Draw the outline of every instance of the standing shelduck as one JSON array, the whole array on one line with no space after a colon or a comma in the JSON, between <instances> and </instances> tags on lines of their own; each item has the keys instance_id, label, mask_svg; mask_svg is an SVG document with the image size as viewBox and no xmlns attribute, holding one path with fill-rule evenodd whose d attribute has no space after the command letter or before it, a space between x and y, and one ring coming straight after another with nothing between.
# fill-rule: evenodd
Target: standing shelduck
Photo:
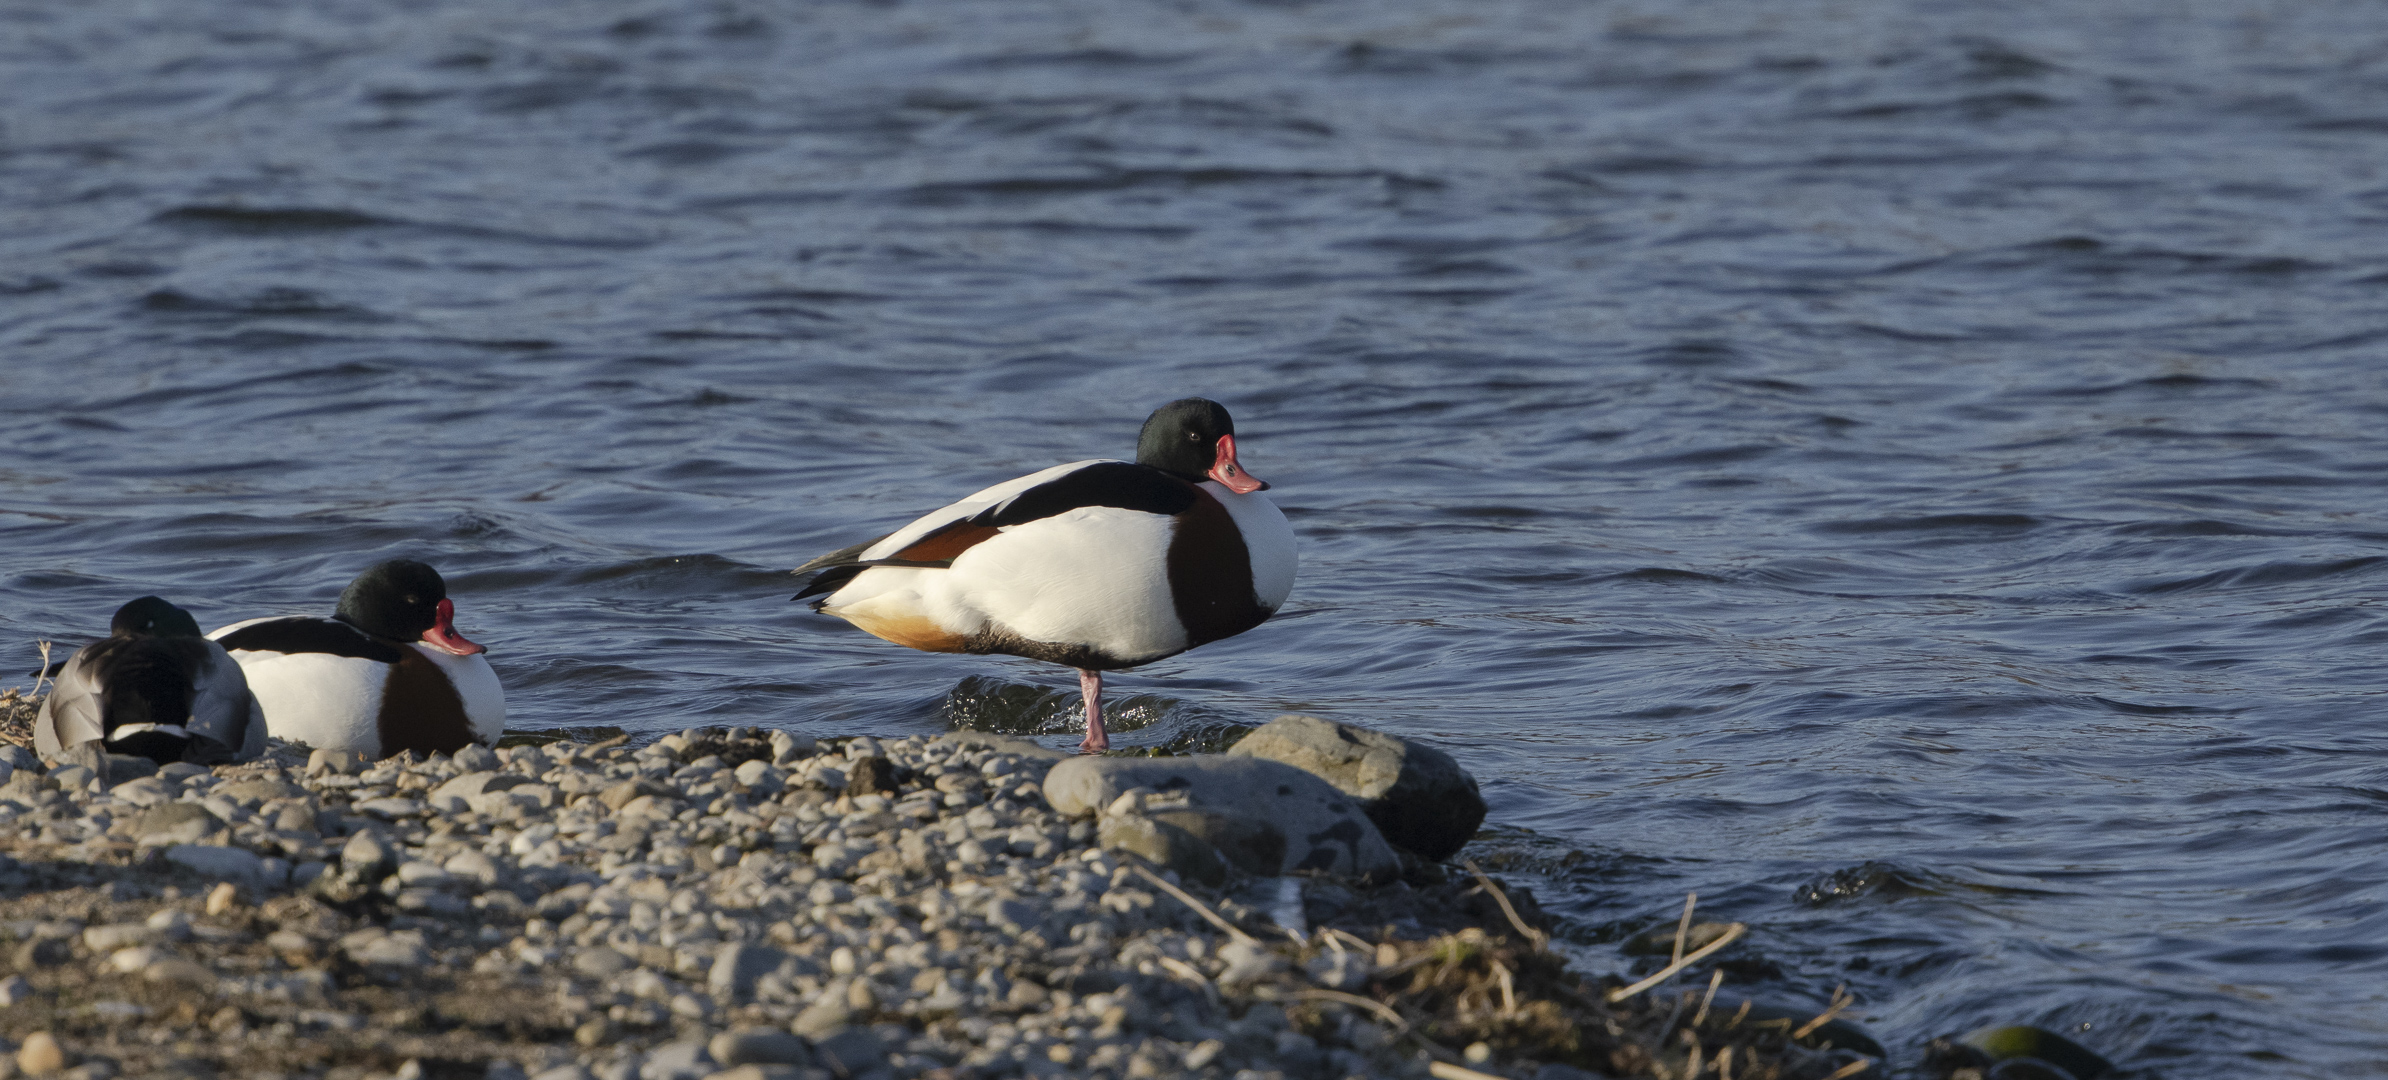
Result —
<instances>
[{"instance_id":1,"label":"standing shelduck","mask_svg":"<svg viewBox=\"0 0 2388 1080\"><path fill-rule=\"evenodd\" d=\"M794 599L819 596L812 606L886 640L931 652L1005 653L1077 667L1088 725L1080 751L1093 754L1109 748L1101 711L1102 671L1134 667L1249 630L1278 610L1292 589L1297 563L1293 533L1281 512L1261 492L1269 487L1238 465L1233 422L1224 406L1188 397L1160 407L1143 424L1135 462L1097 459L1060 465L974 493L880 538L813 559L793 572L818 574Z\"/></svg>"},{"instance_id":2,"label":"standing shelduck","mask_svg":"<svg viewBox=\"0 0 2388 1080\"><path fill-rule=\"evenodd\" d=\"M430 566L410 560L391 560L371 566L344 590L333 617L296 616L256 619L228 625L209 634L243 667L272 735L320 748L357 750L373 760L404 751L452 753L472 744L493 745L504 731L504 697L483 647L459 635L453 624L454 607L440 575Z\"/></svg>"},{"instance_id":3,"label":"standing shelduck","mask_svg":"<svg viewBox=\"0 0 2388 1080\"><path fill-rule=\"evenodd\" d=\"M55 667L56 687L44 700L35 723L35 747L43 756L55 758L95 740L108 752L147 757L161 765L177 762L208 764L252 760L265 749L266 724L239 667L219 644L204 638L190 613L156 596L145 596L123 605L112 618L110 637L82 649Z\"/></svg>"}]
</instances>

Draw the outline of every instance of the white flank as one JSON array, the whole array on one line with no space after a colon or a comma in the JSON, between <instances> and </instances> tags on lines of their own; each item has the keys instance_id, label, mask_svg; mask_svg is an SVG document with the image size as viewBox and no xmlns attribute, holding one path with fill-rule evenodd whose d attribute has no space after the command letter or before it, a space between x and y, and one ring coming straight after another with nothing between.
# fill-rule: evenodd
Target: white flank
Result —
<instances>
[{"instance_id":1,"label":"white flank","mask_svg":"<svg viewBox=\"0 0 2388 1080\"><path fill-rule=\"evenodd\" d=\"M950 633L967 636L996 624L1032 641L1087 644L1132 664L1184 650L1187 641L1171 600L1165 561L1172 525L1169 517L1117 508L1086 507L1011 527L963 552L948 570L884 567L866 569L827 598L824 611L858 620L924 618ZM1040 474L1004 487L1031 486L1051 477ZM990 498L980 508L1002 501Z\"/></svg>"},{"instance_id":2,"label":"white flank","mask_svg":"<svg viewBox=\"0 0 2388 1080\"><path fill-rule=\"evenodd\" d=\"M354 749L375 760L381 756L377 723L389 667L377 661L326 654L236 650L229 654L241 665L250 689L262 710L269 734L286 740L301 741L320 749Z\"/></svg>"}]
</instances>

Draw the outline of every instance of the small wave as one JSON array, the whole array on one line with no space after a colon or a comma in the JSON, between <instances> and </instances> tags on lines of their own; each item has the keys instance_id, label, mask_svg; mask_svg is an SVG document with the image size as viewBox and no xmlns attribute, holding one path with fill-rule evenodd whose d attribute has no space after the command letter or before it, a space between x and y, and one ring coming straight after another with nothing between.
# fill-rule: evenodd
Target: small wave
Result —
<instances>
[{"instance_id":1,"label":"small wave","mask_svg":"<svg viewBox=\"0 0 2388 1080\"><path fill-rule=\"evenodd\" d=\"M1869 861L1856 866L1824 873L1798 886L1794 892L1795 899L1802 904L1820 906L1872 897L1891 900L1921 896L1942 896L1951 891L1948 884L1934 875L1884 862Z\"/></svg>"},{"instance_id":2,"label":"small wave","mask_svg":"<svg viewBox=\"0 0 2388 1080\"><path fill-rule=\"evenodd\" d=\"M2026 91L2006 91L1965 96L1941 101L1887 102L1851 107L1824 114L1833 119L1913 119L1931 117L1951 117L1975 121L1993 120L2017 111L2059 108L2064 102L2048 95Z\"/></svg>"},{"instance_id":3,"label":"small wave","mask_svg":"<svg viewBox=\"0 0 2388 1080\"><path fill-rule=\"evenodd\" d=\"M619 156L629 159L650 161L670 166L697 166L708 165L765 149L764 146L706 140L674 140L633 148L621 152Z\"/></svg>"},{"instance_id":4,"label":"small wave","mask_svg":"<svg viewBox=\"0 0 2388 1080\"><path fill-rule=\"evenodd\" d=\"M2133 522L2114 526L2109 530L2113 535L2161 538L2183 538L2229 536L2256 536L2279 537L2303 535L2295 531L2262 528L2241 523L2210 519L2189 519L2190 520Z\"/></svg>"},{"instance_id":5,"label":"small wave","mask_svg":"<svg viewBox=\"0 0 2388 1080\"><path fill-rule=\"evenodd\" d=\"M152 220L162 224L191 227L249 235L262 235L334 232L402 225L402 221L346 209L306 207L267 207L259 208L223 205L192 205L171 209L155 215Z\"/></svg>"},{"instance_id":6,"label":"small wave","mask_svg":"<svg viewBox=\"0 0 2388 1080\"><path fill-rule=\"evenodd\" d=\"M2388 556L2363 556L2329 561L2281 561L2209 572L2188 577L2143 579L2118 586L2118 590L2131 595L2150 596L2193 591L2272 586L2341 577L2359 576L2376 566L2388 562Z\"/></svg>"},{"instance_id":7,"label":"small wave","mask_svg":"<svg viewBox=\"0 0 2388 1080\"><path fill-rule=\"evenodd\" d=\"M1623 470L1660 470L1676 468L1701 468L1732 464L1757 459L1778 451L1781 447L1771 444L1742 444L1738 445L1632 458L1614 463L1613 468Z\"/></svg>"},{"instance_id":8,"label":"small wave","mask_svg":"<svg viewBox=\"0 0 2388 1080\"><path fill-rule=\"evenodd\" d=\"M274 287L261 290L239 299L220 299L201 297L170 288L153 291L141 297L140 306L147 311L173 314L318 318L344 321L387 322L391 317L365 308L328 301L313 291L294 287Z\"/></svg>"},{"instance_id":9,"label":"small wave","mask_svg":"<svg viewBox=\"0 0 2388 1080\"><path fill-rule=\"evenodd\" d=\"M1886 517L1849 521L1825 522L1808 526L1814 532L1843 535L1865 535L1919 532L1967 532L2008 534L2029 531L2045 524L2042 519L2028 515L2007 513L1959 513L1938 515Z\"/></svg>"},{"instance_id":10,"label":"small wave","mask_svg":"<svg viewBox=\"0 0 2388 1080\"><path fill-rule=\"evenodd\" d=\"M2202 376L2190 373L2170 373L2161 376L2080 386L2033 390L2021 395L2032 397L2073 398L2098 397L2144 391L2156 391L2170 393L2216 390L2272 390L2278 388L2272 381L2254 378Z\"/></svg>"},{"instance_id":11,"label":"small wave","mask_svg":"<svg viewBox=\"0 0 2388 1080\"><path fill-rule=\"evenodd\" d=\"M1744 363L1749 358L1728 342L1711 339L1682 339L1654 348L1642 350L1638 357L1642 363L1659 366L1690 367L1706 367Z\"/></svg>"},{"instance_id":12,"label":"small wave","mask_svg":"<svg viewBox=\"0 0 2388 1080\"><path fill-rule=\"evenodd\" d=\"M1659 567L1646 567L1615 574L1597 580L1619 582L1663 584L1732 584L1731 579L1696 571Z\"/></svg>"}]
</instances>

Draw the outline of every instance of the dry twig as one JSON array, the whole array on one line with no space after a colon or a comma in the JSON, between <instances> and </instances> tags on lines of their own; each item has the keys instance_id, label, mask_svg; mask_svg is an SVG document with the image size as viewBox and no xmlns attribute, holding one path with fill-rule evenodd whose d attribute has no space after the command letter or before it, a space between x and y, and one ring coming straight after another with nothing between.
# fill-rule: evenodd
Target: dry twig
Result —
<instances>
[{"instance_id":1,"label":"dry twig","mask_svg":"<svg viewBox=\"0 0 2388 1080\"><path fill-rule=\"evenodd\" d=\"M1846 993L1845 984L1836 987L1828 1008L1823 1012L1792 1032L1791 1037L1795 1040L1803 1038L1830 1021L1855 1002L1854 997Z\"/></svg>"},{"instance_id":2,"label":"dry twig","mask_svg":"<svg viewBox=\"0 0 2388 1080\"><path fill-rule=\"evenodd\" d=\"M1291 996L1298 1000L1316 1000L1331 1001L1368 1008L1397 1027L1396 1035L1408 1032L1411 1026L1408 1020L1392 1007L1369 998L1345 992L1316 988L1308 988L1296 992Z\"/></svg>"},{"instance_id":3,"label":"dry twig","mask_svg":"<svg viewBox=\"0 0 2388 1080\"><path fill-rule=\"evenodd\" d=\"M1441 1061L1429 1062L1429 1074L1437 1080L1504 1080L1498 1077Z\"/></svg>"},{"instance_id":4,"label":"dry twig","mask_svg":"<svg viewBox=\"0 0 2388 1080\"><path fill-rule=\"evenodd\" d=\"M1156 886L1188 906L1207 921L1227 932L1234 940L1254 945L1259 944L1258 940L1221 916L1192 896L1140 864L1130 868Z\"/></svg>"},{"instance_id":5,"label":"dry twig","mask_svg":"<svg viewBox=\"0 0 2388 1080\"><path fill-rule=\"evenodd\" d=\"M1720 950L1740 937L1747 930L1746 923L1733 923L1716 940L1671 964L1638 983L1607 994L1607 1001L1613 1004L1636 995L1657 985L1695 963Z\"/></svg>"},{"instance_id":6,"label":"dry twig","mask_svg":"<svg viewBox=\"0 0 2388 1080\"><path fill-rule=\"evenodd\" d=\"M1824 1080L1843 1080L1848 1077L1854 1076L1867 1070L1872 1064L1872 1059L1861 1059L1845 1065L1827 1076Z\"/></svg>"},{"instance_id":7,"label":"dry twig","mask_svg":"<svg viewBox=\"0 0 2388 1080\"><path fill-rule=\"evenodd\" d=\"M1547 946L1548 935L1526 924L1505 894L1473 861L1469 860L1463 864L1476 879L1481 887L1491 894L1512 925L1539 951Z\"/></svg>"},{"instance_id":8,"label":"dry twig","mask_svg":"<svg viewBox=\"0 0 2388 1080\"><path fill-rule=\"evenodd\" d=\"M1687 892L1686 900L1675 937L1670 963L1679 962L1683 957L1696 903L1696 892Z\"/></svg>"},{"instance_id":9,"label":"dry twig","mask_svg":"<svg viewBox=\"0 0 2388 1080\"><path fill-rule=\"evenodd\" d=\"M1215 1004L1219 1001L1218 991L1210 979L1202 972L1190 964L1172 957L1162 956L1159 960L1160 965L1166 970L1184 980L1197 986L1208 999Z\"/></svg>"},{"instance_id":10,"label":"dry twig","mask_svg":"<svg viewBox=\"0 0 2388 1080\"><path fill-rule=\"evenodd\" d=\"M1712 973L1711 981L1700 1006L1692 1020L1690 1026L1696 1029L1701 1025L1708 1013L1714 998L1721 985L1724 972L1720 969Z\"/></svg>"}]
</instances>

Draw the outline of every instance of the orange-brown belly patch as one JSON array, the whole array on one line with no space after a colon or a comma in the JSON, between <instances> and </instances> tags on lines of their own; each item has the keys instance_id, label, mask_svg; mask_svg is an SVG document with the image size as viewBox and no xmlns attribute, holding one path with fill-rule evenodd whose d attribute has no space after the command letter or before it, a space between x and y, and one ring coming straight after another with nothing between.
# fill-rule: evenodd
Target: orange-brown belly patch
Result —
<instances>
[{"instance_id":1,"label":"orange-brown belly patch","mask_svg":"<svg viewBox=\"0 0 2388 1080\"><path fill-rule=\"evenodd\" d=\"M862 612L832 610L828 613L845 619L857 627L882 639L919 650L937 652L965 652L965 636L945 630L926 617L914 614L883 616Z\"/></svg>"}]
</instances>

